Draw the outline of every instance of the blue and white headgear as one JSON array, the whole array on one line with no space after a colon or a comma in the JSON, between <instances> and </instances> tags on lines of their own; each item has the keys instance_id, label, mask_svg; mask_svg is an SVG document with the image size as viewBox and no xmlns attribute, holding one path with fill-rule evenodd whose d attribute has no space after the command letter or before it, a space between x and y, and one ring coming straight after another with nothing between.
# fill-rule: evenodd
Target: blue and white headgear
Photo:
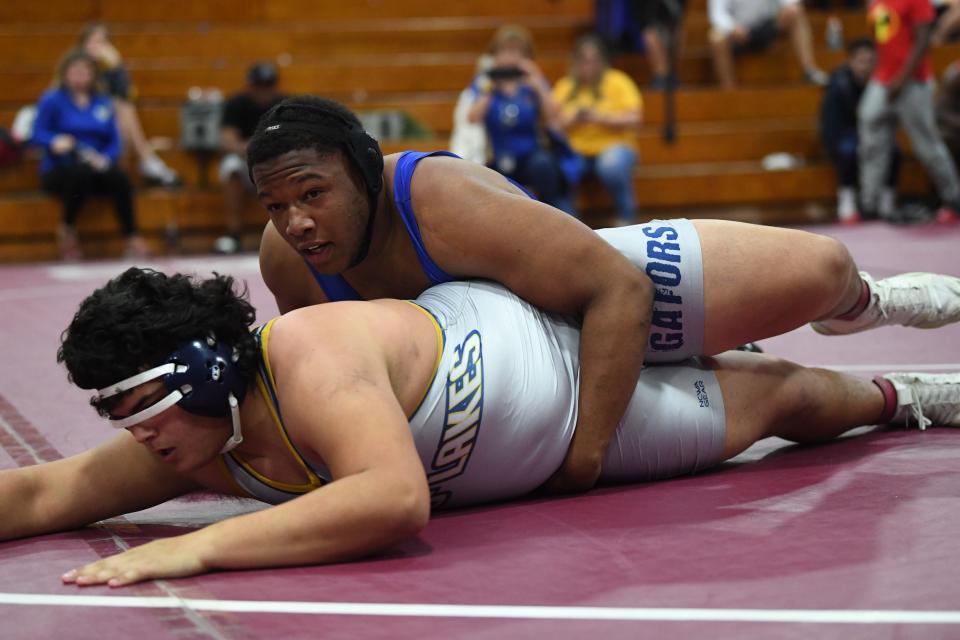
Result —
<instances>
[{"instance_id":1,"label":"blue and white headgear","mask_svg":"<svg viewBox=\"0 0 960 640\"><path fill-rule=\"evenodd\" d=\"M219 453L227 453L243 441L238 407L246 392L246 384L236 365L240 353L236 348L219 342L212 335L207 338L194 340L182 346L170 355L165 363L98 390L98 399L105 399L126 391L152 380L161 378L170 393L152 405L128 417L109 420L114 428L125 429L140 423L159 414L175 404L193 414L211 417L225 417L229 414L232 420L233 433Z\"/></svg>"}]
</instances>

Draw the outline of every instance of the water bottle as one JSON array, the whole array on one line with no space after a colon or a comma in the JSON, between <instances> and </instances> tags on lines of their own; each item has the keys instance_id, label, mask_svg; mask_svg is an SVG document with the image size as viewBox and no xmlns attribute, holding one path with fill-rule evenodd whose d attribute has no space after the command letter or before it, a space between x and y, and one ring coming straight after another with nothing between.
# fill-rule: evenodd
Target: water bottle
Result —
<instances>
[{"instance_id":1,"label":"water bottle","mask_svg":"<svg viewBox=\"0 0 960 640\"><path fill-rule=\"evenodd\" d=\"M826 26L825 37L827 48L832 51L841 51L844 45L843 38L843 25L841 19L836 16L831 16L827 21Z\"/></svg>"}]
</instances>

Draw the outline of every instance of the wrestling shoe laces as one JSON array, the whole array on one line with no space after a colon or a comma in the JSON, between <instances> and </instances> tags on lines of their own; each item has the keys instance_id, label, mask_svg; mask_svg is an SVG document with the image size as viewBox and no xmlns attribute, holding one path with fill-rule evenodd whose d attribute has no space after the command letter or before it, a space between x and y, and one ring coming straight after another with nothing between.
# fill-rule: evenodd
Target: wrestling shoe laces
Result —
<instances>
[{"instance_id":1,"label":"wrestling shoe laces","mask_svg":"<svg viewBox=\"0 0 960 640\"><path fill-rule=\"evenodd\" d=\"M897 407L891 423L917 427L924 431L929 425L960 426L960 373L944 374L902 373L890 373L880 377L892 383L897 393Z\"/></svg>"},{"instance_id":2,"label":"wrestling shoe laces","mask_svg":"<svg viewBox=\"0 0 960 640\"><path fill-rule=\"evenodd\" d=\"M819 333L826 335L840 335L853 333L887 325L897 325L921 328L934 328L960 321L960 278L932 273L907 273L876 281L864 272L859 273L870 289L870 299L866 308L859 316L850 320L830 319L811 323L812 328Z\"/></svg>"}]
</instances>

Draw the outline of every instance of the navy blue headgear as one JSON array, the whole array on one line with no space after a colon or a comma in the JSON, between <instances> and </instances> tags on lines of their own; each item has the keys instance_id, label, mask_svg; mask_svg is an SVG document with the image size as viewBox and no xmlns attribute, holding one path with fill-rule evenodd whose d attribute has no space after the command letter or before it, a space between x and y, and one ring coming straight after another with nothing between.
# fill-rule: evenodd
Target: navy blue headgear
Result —
<instances>
[{"instance_id":1,"label":"navy blue headgear","mask_svg":"<svg viewBox=\"0 0 960 640\"><path fill-rule=\"evenodd\" d=\"M163 364L142 372L99 390L99 399L107 398L138 386L146 382L160 378L170 393L152 405L130 416L110 420L115 428L129 428L160 413L175 404L193 414L211 417L225 417L230 415L233 422L234 434L224 447L225 451L233 448L242 441L239 419L239 404L245 395L246 384L236 365L239 355L235 348L225 343L219 343L211 336L205 339L196 339L183 345L172 353Z\"/></svg>"},{"instance_id":2,"label":"navy blue headgear","mask_svg":"<svg viewBox=\"0 0 960 640\"><path fill-rule=\"evenodd\" d=\"M238 400L242 402L246 389L246 383L237 371L235 350L230 346L210 338L204 340L194 340L180 347L167 358L168 362L187 366L186 371L176 371L163 376L163 382L169 391L180 390L184 396L176 403L183 409L197 415L216 417L226 417L230 412L228 396L231 392Z\"/></svg>"}]
</instances>

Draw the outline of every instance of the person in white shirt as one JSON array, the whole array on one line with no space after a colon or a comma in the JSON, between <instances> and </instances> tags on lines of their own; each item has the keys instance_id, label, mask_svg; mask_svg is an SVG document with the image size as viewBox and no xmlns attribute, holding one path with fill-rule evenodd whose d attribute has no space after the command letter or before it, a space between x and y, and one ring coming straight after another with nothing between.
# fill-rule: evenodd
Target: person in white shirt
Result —
<instances>
[{"instance_id":1,"label":"person in white shirt","mask_svg":"<svg viewBox=\"0 0 960 640\"><path fill-rule=\"evenodd\" d=\"M827 83L828 77L816 64L809 23L800 0L708 0L708 7L710 23L710 39L717 78L724 89L733 89L736 85L733 57L734 52L761 51L783 33L788 35L808 82L822 86Z\"/></svg>"}]
</instances>

